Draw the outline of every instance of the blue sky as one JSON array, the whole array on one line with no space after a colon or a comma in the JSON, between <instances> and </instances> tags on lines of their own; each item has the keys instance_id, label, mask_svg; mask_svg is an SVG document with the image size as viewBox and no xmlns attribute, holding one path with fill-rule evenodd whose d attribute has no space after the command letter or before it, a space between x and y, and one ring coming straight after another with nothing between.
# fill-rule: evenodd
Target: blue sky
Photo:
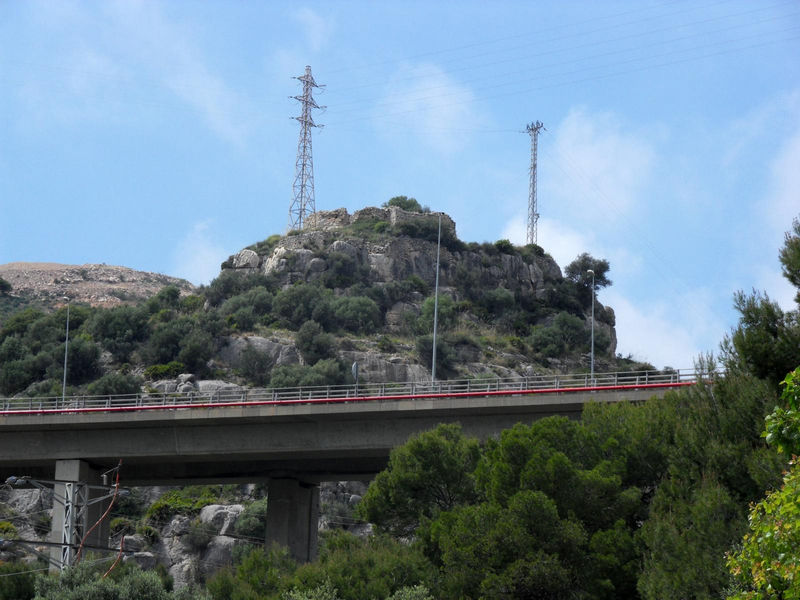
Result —
<instances>
[{"instance_id":1,"label":"blue sky","mask_svg":"<svg viewBox=\"0 0 800 600\"><path fill-rule=\"evenodd\" d=\"M617 312L618 351L664 366L690 367L699 353L713 350L737 319L730 300L735 289L763 289L789 309L793 293L781 277L776 253L800 206L800 3L793 1L420 2L92 1L0 1L0 264L18 261L115 264L209 282L229 254L287 228L299 129L296 79L308 64L324 89L316 97L328 110L317 115L313 144L317 208L357 210L403 194L452 216L463 241L525 240L530 142L524 125L540 119L546 127L539 140L539 242L563 267L583 251L610 260L613 284L598 296Z\"/></svg>"}]
</instances>

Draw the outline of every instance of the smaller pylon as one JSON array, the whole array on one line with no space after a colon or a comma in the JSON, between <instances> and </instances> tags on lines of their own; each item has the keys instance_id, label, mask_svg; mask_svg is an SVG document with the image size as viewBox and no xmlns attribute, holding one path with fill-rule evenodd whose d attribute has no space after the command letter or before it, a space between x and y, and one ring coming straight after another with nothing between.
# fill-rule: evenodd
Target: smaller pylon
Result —
<instances>
[{"instance_id":1,"label":"smaller pylon","mask_svg":"<svg viewBox=\"0 0 800 600\"><path fill-rule=\"evenodd\" d=\"M528 213L527 235L526 244L538 244L538 221L539 217L537 201L537 164L538 142L538 134L544 127L540 121L527 125L526 131L531 137L531 156Z\"/></svg>"}]
</instances>

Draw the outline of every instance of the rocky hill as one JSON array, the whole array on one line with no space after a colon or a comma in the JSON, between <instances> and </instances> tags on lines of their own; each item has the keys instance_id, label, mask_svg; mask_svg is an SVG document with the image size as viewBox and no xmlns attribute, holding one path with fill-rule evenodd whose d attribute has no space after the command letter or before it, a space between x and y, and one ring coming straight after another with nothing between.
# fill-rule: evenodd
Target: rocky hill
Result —
<instances>
[{"instance_id":1,"label":"rocky hill","mask_svg":"<svg viewBox=\"0 0 800 600\"><path fill-rule=\"evenodd\" d=\"M182 280L105 265L76 266L24 263L0 265L0 276L13 286L12 299L23 300L30 310L0 310L0 396L60 395L63 372L65 312L61 297L71 298L68 394L108 394L226 389L259 386L321 385L351 383L350 364L358 362L361 382L430 381L431 343L439 220L441 224L438 314L437 378L507 377L549 372L588 370L591 290L584 276L586 264L563 271L543 249L533 245L518 247L503 239L492 243L465 243L457 238L455 223L447 215L389 207L348 212L344 209L318 212L304 230L273 236L243 249L224 262L219 276L209 285L197 289ZM237 547L263 532L258 489L215 489L189 491L139 490L139 500L117 508L112 529L143 567L166 569L178 585L204 578L221 565L231 562ZM0 490L5 528L24 539L35 539L47 530L52 499L39 492L24 493ZM363 492L363 484L336 482L324 485L322 527L365 527L352 521L352 508ZM615 356L616 338L613 309L596 304L596 371L643 367ZM17 547L0 544L0 561L16 556ZM585 257L598 273L609 264Z\"/></svg>"},{"instance_id":2,"label":"rocky hill","mask_svg":"<svg viewBox=\"0 0 800 600\"><path fill-rule=\"evenodd\" d=\"M12 296L44 305L61 304L66 296L72 302L87 304L93 306L111 307L139 302L153 296L165 286L174 285L186 294L195 290L194 286L185 280L154 273L138 271L129 268L102 264L69 265L52 263L15 262L0 265L0 277L12 285Z\"/></svg>"}]
</instances>

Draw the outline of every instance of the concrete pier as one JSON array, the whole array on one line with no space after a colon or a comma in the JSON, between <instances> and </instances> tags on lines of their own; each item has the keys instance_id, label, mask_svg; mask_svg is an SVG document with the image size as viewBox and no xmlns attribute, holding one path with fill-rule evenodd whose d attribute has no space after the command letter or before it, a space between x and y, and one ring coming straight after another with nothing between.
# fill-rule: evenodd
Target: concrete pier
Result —
<instances>
[{"instance_id":1,"label":"concrete pier","mask_svg":"<svg viewBox=\"0 0 800 600\"><path fill-rule=\"evenodd\" d=\"M288 548L292 557L297 561L302 563L312 561L316 558L318 541L319 495L319 485L306 483L295 479L270 479L268 491L267 526L266 537L267 545L278 544Z\"/></svg>"}]
</instances>

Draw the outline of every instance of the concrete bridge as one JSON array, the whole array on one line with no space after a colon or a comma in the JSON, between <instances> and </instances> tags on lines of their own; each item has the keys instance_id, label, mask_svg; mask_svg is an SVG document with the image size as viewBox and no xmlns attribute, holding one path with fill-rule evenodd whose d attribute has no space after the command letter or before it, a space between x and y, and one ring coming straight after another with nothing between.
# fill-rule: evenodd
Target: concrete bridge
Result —
<instances>
[{"instance_id":1,"label":"concrete bridge","mask_svg":"<svg viewBox=\"0 0 800 600\"><path fill-rule=\"evenodd\" d=\"M671 389L694 384L698 376L690 371L597 374L591 382L587 375L534 377L528 378L347 386L115 397L81 397L30 399L0 399L0 481L53 481L60 503L55 508L50 541L59 547L59 565L68 564L85 533L103 512L104 502L90 503L89 499L100 495L101 474L122 463L119 472L121 485L185 485L201 483L269 482L267 539L287 546L299 561L311 560L315 556L320 481L368 479L386 466L390 451L414 434L442 423L460 423L465 434L484 440L515 424L557 414L577 418L586 402L641 401ZM109 534L100 525L86 543L104 546Z\"/></svg>"}]
</instances>

